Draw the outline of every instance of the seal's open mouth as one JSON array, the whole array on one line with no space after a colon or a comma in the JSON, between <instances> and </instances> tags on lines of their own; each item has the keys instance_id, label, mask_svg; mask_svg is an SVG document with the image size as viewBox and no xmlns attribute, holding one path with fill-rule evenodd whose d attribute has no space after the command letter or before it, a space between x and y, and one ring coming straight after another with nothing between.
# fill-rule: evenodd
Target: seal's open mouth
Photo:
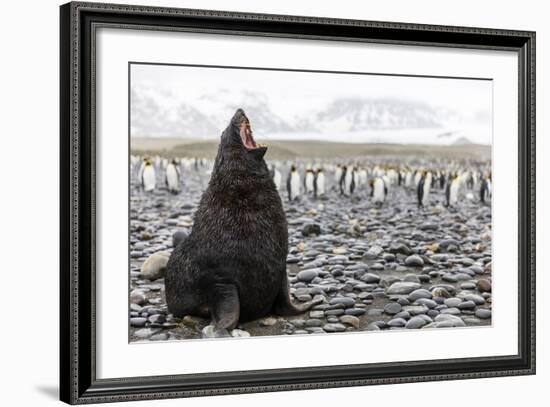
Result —
<instances>
[{"instance_id":1,"label":"seal's open mouth","mask_svg":"<svg viewBox=\"0 0 550 407\"><path fill-rule=\"evenodd\" d=\"M240 135L242 142L244 146L247 150L252 150L260 147L255 141L252 134L252 130L249 122L246 118L241 121L240 128Z\"/></svg>"}]
</instances>

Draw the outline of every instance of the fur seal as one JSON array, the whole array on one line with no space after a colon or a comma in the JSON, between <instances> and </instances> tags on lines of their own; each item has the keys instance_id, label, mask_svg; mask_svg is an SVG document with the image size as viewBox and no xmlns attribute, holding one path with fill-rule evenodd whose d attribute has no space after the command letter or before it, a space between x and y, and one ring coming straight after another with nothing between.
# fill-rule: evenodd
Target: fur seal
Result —
<instances>
[{"instance_id":1,"label":"fur seal","mask_svg":"<svg viewBox=\"0 0 550 407\"><path fill-rule=\"evenodd\" d=\"M290 301L286 262L288 247L288 236L287 223L281 200L263 157L268 147L255 144L249 121L242 109L238 109L222 135L208 187L203 194L194 218L194 225L189 236L174 249L166 267L165 288L166 300L169 311L178 317L190 314L210 318L216 330L232 330L238 323L263 317L271 312L281 315L301 314L311 308L313 301L297 305Z\"/></svg>"}]
</instances>

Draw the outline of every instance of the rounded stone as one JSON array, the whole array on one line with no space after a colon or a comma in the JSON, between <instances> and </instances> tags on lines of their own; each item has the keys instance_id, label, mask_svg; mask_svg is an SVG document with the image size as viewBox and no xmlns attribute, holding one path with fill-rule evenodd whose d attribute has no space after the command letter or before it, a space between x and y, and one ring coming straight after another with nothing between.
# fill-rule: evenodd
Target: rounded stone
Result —
<instances>
[{"instance_id":1,"label":"rounded stone","mask_svg":"<svg viewBox=\"0 0 550 407\"><path fill-rule=\"evenodd\" d=\"M133 335L141 339L145 339L149 338L153 335L160 332L162 330L158 328L143 328L134 332Z\"/></svg>"},{"instance_id":2,"label":"rounded stone","mask_svg":"<svg viewBox=\"0 0 550 407\"><path fill-rule=\"evenodd\" d=\"M345 307L352 307L355 305L355 301L353 298L347 297L334 297L336 298L332 298L329 302L330 305L342 305Z\"/></svg>"},{"instance_id":3,"label":"rounded stone","mask_svg":"<svg viewBox=\"0 0 550 407\"><path fill-rule=\"evenodd\" d=\"M152 341L163 341L168 340L168 336L166 333L162 332L160 333L158 333L151 336L150 339Z\"/></svg>"},{"instance_id":4,"label":"rounded stone","mask_svg":"<svg viewBox=\"0 0 550 407\"><path fill-rule=\"evenodd\" d=\"M391 303L387 303L384 307L384 311L385 313L390 315L394 315L398 313L402 310L402 306L399 303L395 302L389 302Z\"/></svg>"},{"instance_id":5,"label":"rounded stone","mask_svg":"<svg viewBox=\"0 0 550 407\"><path fill-rule=\"evenodd\" d=\"M312 281L314 278L318 276L318 270L316 269L308 269L299 272L296 277L301 281L308 282Z\"/></svg>"},{"instance_id":6,"label":"rounded stone","mask_svg":"<svg viewBox=\"0 0 550 407\"><path fill-rule=\"evenodd\" d=\"M372 273L366 273L360 277L360 280L370 284L374 283L378 283L380 280L380 276L377 275Z\"/></svg>"},{"instance_id":7,"label":"rounded stone","mask_svg":"<svg viewBox=\"0 0 550 407\"><path fill-rule=\"evenodd\" d=\"M477 318L482 319L487 319L491 318L492 313L490 309L482 308L480 308L476 310L475 315Z\"/></svg>"},{"instance_id":8,"label":"rounded stone","mask_svg":"<svg viewBox=\"0 0 550 407\"><path fill-rule=\"evenodd\" d=\"M362 315L366 313L366 310L362 308L349 308L345 310L345 314L347 315L358 316Z\"/></svg>"},{"instance_id":9,"label":"rounded stone","mask_svg":"<svg viewBox=\"0 0 550 407\"><path fill-rule=\"evenodd\" d=\"M342 332L346 330L345 326L343 324L337 323L328 323L323 326L323 330L327 332Z\"/></svg>"},{"instance_id":10,"label":"rounded stone","mask_svg":"<svg viewBox=\"0 0 550 407\"><path fill-rule=\"evenodd\" d=\"M142 327L146 325L147 319L142 317L133 317L135 318L130 318L130 325L134 327Z\"/></svg>"},{"instance_id":11,"label":"rounded stone","mask_svg":"<svg viewBox=\"0 0 550 407\"><path fill-rule=\"evenodd\" d=\"M416 303L422 305L423 305L431 309L436 307L437 305L437 304L434 300L426 298L421 298L417 300L416 299Z\"/></svg>"},{"instance_id":12,"label":"rounded stone","mask_svg":"<svg viewBox=\"0 0 550 407\"><path fill-rule=\"evenodd\" d=\"M402 311L393 316L395 317L393 318L400 318L406 320L410 319L411 317L410 313L407 311Z\"/></svg>"},{"instance_id":13,"label":"rounded stone","mask_svg":"<svg viewBox=\"0 0 550 407\"><path fill-rule=\"evenodd\" d=\"M131 303L134 303L140 305L144 305L146 302L146 298L144 292L138 289L135 289L131 291L130 295L130 299Z\"/></svg>"},{"instance_id":14,"label":"rounded stone","mask_svg":"<svg viewBox=\"0 0 550 407\"><path fill-rule=\"evenodd\" d=\"M474 294L468 294L464 296L464 299L468 301L472 301L477 305L481 305L485 303L485 300L482 296Z\"/></svg>"},{"instance_id":15,"label":"rounded stone","mask_svg":"<svg viewBox=\"0 0 550 407\"><path fill-rule=\"evenodd\" d=\"M490 281L486 279L481 279L477 281L477 287L480 292L491 292L492 288L492 286L491 281Z\"/></svg>"},{"instance_id":16,"label":"rounded stone","mask_svg":"<svg viewBox=\"0 0 550 407\"><path fill-rule=\"evenodd\" d=\"M414 316L409 320L405 326L405 328L410 329L418 329L429 323L426 319L419 316Z\"/></svg>"},{"instance_id":17,"label":"rounded stone","mask_svg":"<svg viewBox=\"0 0 550 407\"><path fill-rule=\"evenodd\" d=\"M417 300L422 298L425 299L431 299L433 294L429 291L425 289L417 289L415 290L409 294L408 299L413 302Z\"/></svg>"},{"instance_id":18,"label":"rounded stone","mask_svg":"<svg viewBox=\"0 0 550 407\"><path fill-rule=\"evenodd\" d=\"M320 319L309 319L305 322L305 326L308 327L321 327L323 323L322 322Z\"/></svg>"},{"instance_id":19,"label":"rounded stone","mask_svg":"<svg viewBox=\"0 0 550 407\"><path fill-rule=\"evenodd\" d=\"M421 288L421 284L414 282L395 282L388 288L386 293L389 294L408 294L412 292L417 289Z\"/></svg>"},{"instance_id":20,"label":"rounded stone","mask_svg":"<svg viewBox=\"0 0 550 407\"><path fill-rule=\"evenodd\" d=\"M405 265L415 267L421 267L424 265L424 261L420 256L416 255L410 255L412 256L408 256L405 260Z\"/></svg>"},{"instance_id":21,"label":"rounded stone","mask_svg":"<svg viewBox=\"0 0 550 407\"><path fill-rule=\"evenodd\" d=\"M438 324L437 327L462 327L466 326L463 320L457 316L445 314L440 314L434 318L434 321Z\"/></svg>"},{"instance_id":22,"label":"rounded stone","mask_svg":"<svg viewBox=\"0 0 550 407\"><path fill-rule=\"evenodd\" d=\"M464 310L470 310L475 308L476 306L476 304L472 301L462 301L458 306L459 309Z\"/></svg>"},{"instance_id":23,"label":"rounded stone","mask_svg":"<svg viewBox=\"0 0 550 407\"><path fill-rule=\"evenodd\" d=\"M267 317L265 318L260 320L259 323L262 326L272 326L276 324L277 323L277 319L272 317Z\"/></svg>"},{"instance_id":24,"label":"rounded stone","mask_svg":"<svg viewBox=\"0 0 550 407\"><path fill-rule=\"evenodd\" d=\"M174 248L178 246L181 242L185 240L188 236L187 232L184 232L186 231L180 229L173 233L172 238L172 245Z\"/></svg>"},{"instance_id":25,"label":"rounded stone","mask_svg":"<svg viewBox=\"0 0 550 407\"><path fill-rule=\"evenodd\" d=\"M442 309L439 314L455 315L459 315L461 310L455 307L449 307L451 308Z\"/></svg>"},{"instance_id":26,"label":"rounded stone","mask_svg":"<svg viewBox=\"0 0 550 407\"><path fill-rule=\"evenodd\" d=\"M321 233L321 227L319 224L315 223L309 223L305 225L304 225L302 229L302 234L305 238L306 237L313 235L320 235Z\"/></svg>"},{"instance_id":27,"label":"rounded stone","mask_svg":"<svg viewBox=\"0 0 550 407\"><path fill-rule=\"evenodd\" d=\"M406 325L406 321L404 319L400 318L396 318L391 320L387 323L388 326L393 327L403 327Z\"/></svg>"},{"instance_id":28,"label":"rounded stone","mask_svg":"<svg viewBox=\"0 0 550 407\"><path fill-rule=\"evenodd\" d=\"M357 316L349 315L344 315L340 317L340 321L341 323L350 325L354 327L355 328L359 328L360 322L359 318L355 317Z\"/></svg>"},{"instance_id":29,"label":"rounded stone","mask_svg":"<svg viewBox=\"0 0 550 407\"><path fill-rule=\"evenodd\" d=\"M447 298L451 297L451 295L448 290L443 287L435 287L432 291L432 296L434 297Z\"/></svg>"},{"instance_id":30,"label":"rounded stone","mask_svg":"<svg viewBox=\"0 0 550 407\"><path fill-rule=\"evenodd\" d=\"M162 251L154 253L150 256L147 259L143 264L140 271L140 277L148 280L153 281L158 279L164 277L166 266L168 262L170 254Z\"/></svg>"},{"instance_id":31,"label":"rounded stone","mask_svg":"<svg viewBox=\"0 0 550 407\"><path fill-rule=\"evenodd\" d=\"M446 306L451 308L454 307L458 307L462 302L463 301L459 298L453 297L445 300L444 303Z\"/></svg>"},{"instance_id":32,"label":"rounded stone","mask_svg":"<svg viewBox=\"0 0 550 407\"><path fill-rule=\"evenodd\" d=\"M234 337L240 337L238 338L246 337L250 337L250 333L246 331L239 329L233 329L231 332L231 336Z\"/></svg>"}]
</instances>

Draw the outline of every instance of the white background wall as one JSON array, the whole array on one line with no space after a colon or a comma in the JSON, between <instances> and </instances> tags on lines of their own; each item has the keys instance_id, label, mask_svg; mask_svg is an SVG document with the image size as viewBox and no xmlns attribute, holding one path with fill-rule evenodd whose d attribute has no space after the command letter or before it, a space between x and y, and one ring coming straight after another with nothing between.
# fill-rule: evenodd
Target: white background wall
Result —
<instances>
[{"instance_id":1,"label":"white background wall","mask_svg":"<svg viewBox=\"0 0 550 407\"><path fill-rule=\"evenodd\" d=\"M58 0L6 2L2 5L0 79L0 250L0 325L1 400L3 405L52 405L58 402L58 203L58 37L59 31ZM537 376L379 386L189 399L184 402L189 406L238 405L242 406L327 405L350 403L361 405L415 405L435 404L447 406L480 405L521 405L529 401L541 406L545 401L535 402L536 398L548 394L543 387L550 380L548 351L550 295L545 295L550 280L546 274L549 218L547 211L550 184L546 179L550 166L547 132L550 88L548 60L550 34L544 2L532 0L516 1L478 1L464 0L457 2L406 0L377 2L301 0L253 1L239 0L133 1L137 4L303 15L530 30L537 30L537 109L539 113L537 128L538 190L537 198L538 216L538 301L538 372ZM161 406L181 405L181 400L151 402Z\"/></svg>"}]
</instances>

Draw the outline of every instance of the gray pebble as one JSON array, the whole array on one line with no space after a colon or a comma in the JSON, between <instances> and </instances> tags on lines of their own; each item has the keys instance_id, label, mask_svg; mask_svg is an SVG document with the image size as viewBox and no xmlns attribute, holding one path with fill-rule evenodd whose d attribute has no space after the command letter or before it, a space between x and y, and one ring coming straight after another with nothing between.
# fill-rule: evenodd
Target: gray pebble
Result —
<instances>
[{"instance_id":1,"label":"gray pebble","mask_svg":"<svg viewBox=\"0 0 550 407\"><path fill-rule=\"evenodd\" d=\"M384 306L384 312L390 315L394 315L398 313L402 310L402 306L398 303L394 302L390 302Z\"/></svg>"},{"instance_id":2,"label":"gray pebble","mask_svg":"<svg viewBox=\"0 0 550 407\"><path fill-rule=\"evenodd\" d=\"M476 310L475 315L478 318L483 319L487 319L491 318L492 313L490 309L482 308L480 308Z\"/></svg>"}]
</instances>

